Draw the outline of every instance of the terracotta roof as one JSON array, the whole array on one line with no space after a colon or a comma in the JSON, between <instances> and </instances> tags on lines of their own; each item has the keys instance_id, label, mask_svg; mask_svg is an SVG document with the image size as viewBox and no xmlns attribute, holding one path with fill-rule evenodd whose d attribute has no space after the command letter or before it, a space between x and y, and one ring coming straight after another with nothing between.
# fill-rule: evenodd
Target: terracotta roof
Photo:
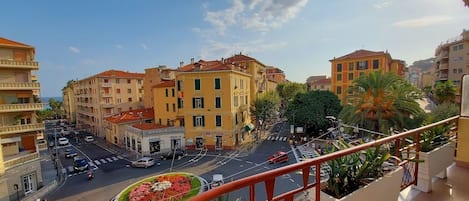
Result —
<instances>
[{"instance_id":1,"label":"terracotta roof","mask_svg":"<svg viewBox=\"0 0 469 201\"><path fill-rule=\"evenodd\" d=\"M231 70L232 68L232 64L228 62L224 61L223 62L218 60L210 61L198 60L200 61L190 64L189 64L179 68L177 72L188 72L207 71L214 71L227 70ZM241 66L242 69L245 69L245 66Z\"/></svg>"},{"instance_id":2,"label":"terracotta roof","mask_svg":"<svg viewBox=\"0 0 469 201\"><path fill-rule=\"evenodd\" d=\"M167 81L163 81L160 83L153 86L153 88L159 88L174 87L175 85L175 81L173 80L169 80Z\"/></svg>"},{"instance_id":3,"label":"terracotta roof","mask_svg":"<svg viewBox=\"0 0 469 201\"><path fill-rule=\"evenodd\" d=\"M242 54L241 53L237 55L235 55L233 56L225 59L226 61L231 62L249 61L252 60L256 61L257 60L253 58Z\"/></svg>"},{"instance_id":4,"label":"terracotta roof","mask_svg":"<svg viewBox=\"0 0 469 201\"><path fill-rule=\"evenodd\" d=\"M327 79L320 79L313 82L312 84L331 84L331 79L329 78L325 78Z\"/></svg>"},{"instance_id":5,"label":"terracotta roof","mask_svg":"<svg viewBox=\"0 0 469 201\"><path fill-rule=\"evenodd\" d=\"M96 75L96 77L109 77L126 78L141 78L143 79L145 75L144 73L133 73L117 70L112 70L114 69L106 71L105 71Z\"/></svg>"},{"instance_id":6,"label":"terracotta roof","mask_svg":"<svg viewBox=\"0 0 469 201\"><path fill-rule=\"evenodd\" d=\"M152 108L148 108L146 109L142 109L127 111L123 112L120 114L114 115L110 117L105 118L105 120L116 124L130 122L135 121L139 121L140 119L139 115L137 114L142 111L143 119L153 119L154 115L154 112Z\"/></svg>"},{"instance_id":7,"label":"terracotta roof","mask_svg":"<svg viewBox=\"0 0 469 201\"><path fill-rule=\"evenodd\" d=\"M386 54L388 54L382 51L377 52L366 50L361 49L356 51L355 51L352 53L336 58L335 58L329 61L337 60L352 59L367 57L374 56L378 56Z\"/></svg>"},{"instance_id":8,"label":"terracotta roof","mask_svg":"<svg viewBox=\"0 0 469 201\"><path fill-rule=\"evenodd\" d=\"M152 123L144 123L140 124L141 123L132 125L132 127L137 128L141 130L151 130L163 128L169 127L168 126Z\"/></svg>"},{"instance_id":9,"label":"terracotta roof","mask_svg":"<svg viewBox=\"0 0 469 201\"><path fill-rule=\"evenodd\" d=\"M35 47L18 42L4 38L0 37L0 46L9 46L16 47L29 48L33 49Z\"/></svg>"}]
</instances>

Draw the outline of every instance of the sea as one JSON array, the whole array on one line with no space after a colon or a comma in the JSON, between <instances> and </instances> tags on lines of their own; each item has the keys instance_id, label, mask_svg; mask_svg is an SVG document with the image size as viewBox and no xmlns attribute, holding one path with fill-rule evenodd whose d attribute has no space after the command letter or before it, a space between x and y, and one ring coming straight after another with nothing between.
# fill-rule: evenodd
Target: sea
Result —
<instances>
[{"instance_id":1,"label":"sea","mask_svg":"<svg viewBox=\"0 0 469 201\"><path fill-rule=\"evenodd\" d=\"M49 103L49 99L51 99L51 98L56 100L57 101L63 102L63 98L61 97L41 97L41 102L46 104L44 109L50 109L50 107L48 103Z\"/></svg>"}]
</instances>

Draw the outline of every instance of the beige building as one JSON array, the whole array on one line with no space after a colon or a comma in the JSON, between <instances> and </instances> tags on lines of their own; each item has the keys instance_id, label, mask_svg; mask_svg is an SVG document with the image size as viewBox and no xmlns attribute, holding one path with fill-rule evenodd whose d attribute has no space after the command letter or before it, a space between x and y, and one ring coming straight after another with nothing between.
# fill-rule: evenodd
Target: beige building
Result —
<instances>
[{"instance_id":1,"label":"beige building","mask_svg":"<svg viewBox=\"0 0 469 201\"><path fill-rule=\"evenodd\" d=\"M76 101L76 109L77 127L88 131L99 137L105 137L104 118L126 111L136 109L143 109L143 83L144 73L133 73L116 70L109 70L75 82L74 86ZM106 139L111 142L112 142L112 139Z\"/></svg>"},{"instance_id":2,"label":"beige building","mask_svg":"<svg viewBox=\"0 0 469 201\"><path fill-rule=\"evenodd\" d=\"M169 127L162 125L151 123L138 123L131 126L127 126L127 130L125 136L125 145L126 149L134 151L139 153L143 156L150 156L169 152L175 149L182 149L185 147L184 132L184 127Z\"/></svg>"},{"instance_id":3,"label":"beige building","mask_svg":"<svg viewBox=\"0 0 469 201\"><path fill-rule=\"evenodd\" d=\"M168 68L164 65L160 65L160 66L152 68L145 69L144 80L144 93L145 95L143 101L144 99L144 107L146 108L150 108L154 106L154 97L152 91L153 87L163 81L168 80L174 80L175 78L175 74L176 70Z\"/></svg>"},{"instance_id":4,"label":"beige building","mask_svg":"<svg viewBox=\"0 0 469 201\"><path fill-rule=\"evenodd\" d=\"M331 79L329 78L325 78L323 79L319 79L314 81L310 83L308 83L308 89L309 91L316 90L327 91L331 91Z\"/></svg>"},{"instance_id":5,"label":"beige building","mask_svg":"<svg viewBox=\"0 0 469 201\"><path fill-rule=\"evenodd\" d=\"M460 36L449 40L437 47L435 52L434 77L435 82L443 82L449 80L453 81L456 86L460 86L461 80L462 75L469 73L469 30L463 30Z\"/></svg>"},{"instance_id":6,"label":"beige building","mask_svg":"<svg viewBox=\"0 0 469 201\"><path fill-rule=\"evenodd\" d=\"M35 48L31 46L0 37L0 148L0 200L17 200L16 193L21 197L33 193L42 186L42 177L38 142L37 138L42 138L44 130L44 123L37 122L35 112L44 108L43 104L38 101L37 95L40 89L40 84L36 82L35 71L39 71L39 65L35 58Z\"/></svg>"},{"instance_id":7,"label":"beige building","mask_svg":"<svg viewBox=\"0 0 469 201\"><path fill-rule=\"evenodd\" d=\"M108 141L114 144L124 147L125 145L125 139L124 137L127 127L135 124L142 123L152 123L154 118L152 113L154 113L152 108L145 109L140 109L127 111L105 118L104 124L105 132L106 139L110 139Z\"/></svg>"},{"instance_id":8,"label":"beige building","mask_svg":"<svg viewBox=\"0 0 469 201\"><path fill-rule=\"evenodd\" d=\"M71 123L76 123L76 106L75 102L74 85L72 85L76 82L72 80L67 83L67 87L66 85L62 90L63 103L62 106L64 110L65 114L65 118Z\"/></svg>"}]
</instances>

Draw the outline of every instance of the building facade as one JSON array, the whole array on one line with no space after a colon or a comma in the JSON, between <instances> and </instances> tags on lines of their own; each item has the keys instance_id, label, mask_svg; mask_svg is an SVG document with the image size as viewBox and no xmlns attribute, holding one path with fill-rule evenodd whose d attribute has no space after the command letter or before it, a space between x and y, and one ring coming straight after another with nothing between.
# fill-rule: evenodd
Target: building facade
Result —
<instances>
[{"instance_id":1,"label":"building facade","mask_svg":"<svg viewBox=\"0 0 469 201\"><path fill-rule=\"evenodd\" d=\"M287 81L286 78L284 71L278 68L272 66L268 66L267 68L266 66L266 73L268 80L270 80L274 81L279 84ZM268 88L271 89L273 88Z\"/></svg>"},{"instance_id":2,"label":"building facade","mask_svg":"<svg viewBox=\"0 0 469 201\"><path fill-rule=\"evenodd\" d=\"M374 71L380 71L384 73L388 72L392 72L403 77L405 73L405 64L402 60L393 59L389 53L381 51L378 52L361 49L349 54L336 58L331 59L331 91L338 96L343 104L347 95L352 92L348 89L353 86L353 81L359 77Z\"/></svg>"},{"instance_id":3,"label":"building facade","mask_svg":"<svg viewBox=\"0 0 469 201\"><path fill-rule=\"evenodd\" d=\"M177 118L177 114L181 108L177 106L178 100L182 99L178 99L174 80L166 80L168 81L163 81L159 84L155 85L152 92L154 97L156 97L154 100L154 115L155 123L160 125L171 126L176 126L174 125L180 126L183 120Z\"/></svg>"},{"instance_id":4,"label":"building facade","mask_svg":"<svg viewBox=\"0 0 469 201\"><path fill-rule=\"evenodd\" d=\"M105 137L104 118L126 111L136 109L143 109L143 83L144 73L133 73L116 70L109 70L75 82L73 88L74 86L76 101L75 100L76 108L77 127L85 130L99 137ZM113 139L106 139L112 143Z\"/></svg>"},{"instance_id":5,"label":"building facade","mask_svg":"<svg viewBox=\"0 0 469 201\"><path fill-rule=\"evenodd\" d=\"M143 156L152 156L160 154L169 152L176 149L184 149L185 145L184 134L184 127L174 127L176 126L169 127L162 125L151 123L140 123L128 126L125 134L125 145L126 149L134 151L139 153Z\"/></svg>"},{"instance_id":6,"label":"building facade","mask_svg":"<svg viewBox=\"0 0 469 201\"><path fill-rule=\"evenodd\" d=\"M125 145L125 134L128 126L141 123L153 123L153 118L154 112L152 108L148 108L144 109L140 109L127 111L105 118L104 121L105 134L107 141L116 145L124 147Z\"/></svg>"},{"instance_id":7,"label":"building facade","mask_svg":"<svg viewBox=\"0 0 469 201\"><path fill-rule=\"evenodd\" d=\"M64 110L65 116L68 122L72 123L76 123L76 111L75 96L74 85L73 85L75 81L73 80L71 80L62 90L63 103L62 105Z\"/></svg>"},{"instance_id":8,"label":"building facade","mask_svg":"<svg viewBox=\"0 0 469 201\"><path fill-rule=\"evenodd\" d=\"M37 95L40 89L40 84L36 82L37 78L34 72L39 70L39 65L35 58L35 48L31 46L0 37L0 117L1 121L0 126L0 200L20 200L16 197L17 193L20 197L33 193L42 187L42 177L38 144L38 138L43 138L44 127L44 123L38 121L34 112L44 109L44 105L38 101Z\"/></svg>"},{"instance_id":9,"label":"building facade","mask_svg":"<svg viewBox=\"0 0 469 201\"><path fill-rule=\"evenodd\" d=\"M235 149L236 145L243 143L251 138L249 131L245 131L245 126L250 123L249 109L252 97L251 86L252 75L247 71L246 65L238 65L223 59L214 61L205 61L201 60L178 68L175 84L177 96L178 119L184 119L181 124L185 127L185 145L187 149Z\"/></svg>"},{"instance_id":10,"label":"building facade","mask_svg":"<svg viewBox=\"0 0 469 201\"><path fill-rule=\"evenodd\" d=\"M150 108L154 106L154 98L152 90L154 86L166 80L174 80L175 78L175 69L170 69L163 65L160 65L160 66L152 68L145 69L144 80L144 93L145 95L143 99L144 101L144 107L146 108Z\"/></svg>"},{"instance_id":11,"label":"building facade","mask_svg":"<svg viewBox=\"0 0 469 201\"><path fill-rule=\"evenodd\" d=\"M318 90L327 91L331 91L331 79L329 78L326 78L322 79L314 80L313 82L309 83L308 84L308 89L309 91Z\"/></svg>"},{"instance_id":12,"label":"building facade","mask_svg":"<svg viewBox=\"0 0 469 201\"><path fill-rule=\"evenodd\" d=\"M249 81L250 91L250 95L252 101L258 96L267 92L276 89L268 89L268 82L266 70L266 65L255 59L251 57L244 55L241 53L236 55L235 55L226 59L222 59L223 63L231 65L235 68L238 67L244 68L251 77ZM233 83L236 84L238 83Z\"/></svg>"},{"instance_id":13,"label":"building facade","mask_svg":"<svg viewBox=\"0 0 469 201\"><path fill-rule=\"evenodd\" d=\"M436 48L435 53L434 74L434 78L435 84L438 82L444 82L450 79L458 88L461 84L461 79L462 75L469 73L469 30L463 30L460 36L450 39Z\"/></svg>"}]
</instances>

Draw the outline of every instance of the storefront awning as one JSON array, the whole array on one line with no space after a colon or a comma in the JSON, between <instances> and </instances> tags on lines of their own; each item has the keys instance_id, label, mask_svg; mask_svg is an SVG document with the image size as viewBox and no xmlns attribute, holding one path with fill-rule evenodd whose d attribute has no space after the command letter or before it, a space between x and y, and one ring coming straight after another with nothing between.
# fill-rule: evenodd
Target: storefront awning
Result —
<instances>
[{"instance_id":1,"label":"storefront awning","mask_svg":"<svg viewBox=\"0 0 469 201\"><path fill-rule=\"evenodd\" d=\"M245 131L248 132L252 131L252 129L253 131L255 127L252 123L248 123L245 127Z\"/></svg>"}]
</instances>

